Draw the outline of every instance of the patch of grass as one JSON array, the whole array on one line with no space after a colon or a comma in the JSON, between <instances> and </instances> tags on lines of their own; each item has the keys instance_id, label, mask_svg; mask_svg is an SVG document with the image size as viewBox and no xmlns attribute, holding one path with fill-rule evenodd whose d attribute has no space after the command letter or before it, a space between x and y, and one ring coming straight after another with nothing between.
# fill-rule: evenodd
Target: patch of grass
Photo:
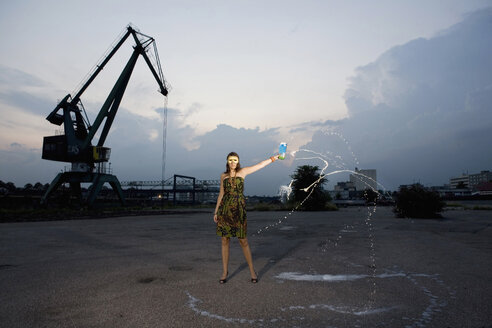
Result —
<instances>
[{"instance_id":1,"label":"patch of grass","mask_svg":"<svg viewBox=\"0 0 492 328\"><path fill-rule=\"evenodd\" d=\"M474 206L470 209L475 210L492 210L492 206L487 206L477 205L475 206Z\"/></svg>"},{"instance_id":2,"label":"patch of grass","mask_svg":"<svg viewBox=\"0 0 492 328\"><path fill-rule=\"evenodd\" d=\"M457 203L447 203L446 202L445 207L450 207L459 208L464 207L464 205Z\"/></svg>"},{"instance_id":3,"label":"patch of grass","mask_svg":"<svg viewBox=\"0 0 492 328\"><path fill-rule=\"evenodd\" d=\"M33 221L38 221L43 220L47 218L52 219L63 219L67 217L70 217L76 214L80 214L81 211L78 211L70 209L57 209L53 208L47 209L31 209L0 209L0 222L10 222Z\"/></svg>"},{"instance_id":4,"label":"patch of grass","mask_svg":"<svg viewBox=\"0 0 492 328\"><path fill-rule=\"evenodd\" d=\"M490 205L473 205L475 206L470 205L466 205L458 203L446 203L445 207L448 208L453 208L467 210L492 210L492 206Z\"/></svg>"},{"instance_id":5,"label":"patch of grass","mask_svg":"<svg viewBox=\"0 0 492 328\"><path fill-rule=\"evenodd\" d=\"M252 204L247 204L247 210L250 211L290 211L298 206L298 203L289 203L285 204L279 203L267 203L262 202L258 203ZM323 208L318 209L318 211L339 211L338 207L334 204L328 201ZM297 211L303 211L303 208L298 208Z\"/></svg>"},{"instance_id":6,"label":"patch of grass","mask_svg":"<svg viewBox=\"0 0 492 328\"><path fill-rule=\"evenodd\" d=\"M329 202L325 204L325 210L328 211L338 211L339 209L336 205L330 202Z\"/></svg>"},{"instance_id":7,"label":"patch of grass","mask_svg":"<svg viewBox=\"0 0 492 328\"><path fill-rule=\"evenodd\" d=\"M22 209L0 209L0 223L13 222L40 221L65 220L82 219L92 219L123 216L146 215L164 214L173 213L173 209L180 210L191 210L204 208L208 208L210 206L198 206L194 207L190 206L159 208L135 206L130 207L120 207L96 208L92 209L84 208L38 208L34 209L30 208Z\"/></svg>"},{"instance_id":8,"label":"patch of grass","mask_svg":"<svg viewBox=\"0 0 492 328\"><path fill-rule=\"evenodd\" d=\"M285 205L280 203L278 204L260 202L259 203L251 204L247 204L247 210L250 211L281 211L290 210L292 209Z\"/></svg>"}]
</instances>

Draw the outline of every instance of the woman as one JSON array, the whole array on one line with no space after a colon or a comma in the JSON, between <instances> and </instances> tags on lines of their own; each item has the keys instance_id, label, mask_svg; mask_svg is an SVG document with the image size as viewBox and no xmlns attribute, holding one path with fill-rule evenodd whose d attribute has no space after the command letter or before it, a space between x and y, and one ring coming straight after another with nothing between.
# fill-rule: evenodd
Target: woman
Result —
<instances>
[{"instance_id":1,"label":"woman","mask_svg":"<svg viewBox=\"0 0 492 328\"><path fill-rule=\"evenodd\" d=\"M259 170L278 159L278 155L273 156L255 165L249 167L241 168L238 153L232 152L227 155L226 171L220 176L220 189L215 210L214 221L217 225L217 235L222 236L222 254L223 272L219 281L221 284L226 283L228 274L229 246L231 237L237 237L241 246L250 270L251 278L251 283L258 283L258 278L253 266L251 251L246 237L247 231L247 227L245 203L243 192L244 184L244 180L246 176Z\"/></svg>"}]
</instances>

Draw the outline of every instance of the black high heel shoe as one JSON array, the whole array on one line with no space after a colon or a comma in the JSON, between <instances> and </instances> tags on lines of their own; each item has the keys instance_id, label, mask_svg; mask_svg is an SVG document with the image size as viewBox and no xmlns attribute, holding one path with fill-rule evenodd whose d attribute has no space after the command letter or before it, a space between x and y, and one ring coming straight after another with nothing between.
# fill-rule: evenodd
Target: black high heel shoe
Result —
<instances>
[{"instance_id":1,"label":"black high heel shoe","mask_svg":"<svg viewBox=\"0 0 492 328\"><path fill-rule=\"evenodd\" d=\"M226 274L226 278L222 279L219 280L220 285L221 284L225 284L227 281L228 271Z\"/></svg>"},{"instance_id":2,"label":"black high heel shoe","mask_svg":"<svg viewBox=\"0 0 492 328\"><path fill-rule=\"evenodd\" d=\"M251 278L251 283L257 283L258 281L258 276L256 272L255 271L256 278Z\"/></svg>"}]
</instances>

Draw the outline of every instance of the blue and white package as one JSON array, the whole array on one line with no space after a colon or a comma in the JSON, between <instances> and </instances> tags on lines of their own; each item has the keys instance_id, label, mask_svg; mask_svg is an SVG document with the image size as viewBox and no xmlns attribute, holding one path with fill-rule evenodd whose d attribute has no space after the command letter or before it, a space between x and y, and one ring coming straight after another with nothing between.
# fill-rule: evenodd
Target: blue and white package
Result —
<instances>
[{"instance_id":1,"label":"blue and white package","mask_svg":"<svg viewBox=\"0 0 492 328\"><path fill-rule=\"evenodd\" d=\"M287 149L287 143L283 142L281 144L280 142L279 149L279 159L284 160L285 158L286 153Z\"/></svg>"}]
</instances>

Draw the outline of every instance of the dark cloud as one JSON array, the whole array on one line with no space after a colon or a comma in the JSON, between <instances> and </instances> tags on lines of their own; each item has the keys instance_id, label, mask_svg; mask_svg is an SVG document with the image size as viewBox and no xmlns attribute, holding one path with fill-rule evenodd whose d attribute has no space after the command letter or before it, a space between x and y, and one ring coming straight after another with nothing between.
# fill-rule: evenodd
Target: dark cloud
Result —
<instances>
[{"instance_id":1,"label":"dark cloud","mask_svg":"<svg viewBox=\"0 0 492 328\"><path fill-rule=\"evenodd\" d=\"M193 176L199 179L218 179L225 167L225 157L231 150L240 153L242 164L248 166L270 157L278 146L276 139L278 131L274 129L267 130L236 128L223 124L218 125L215 129L203 135L197 136L195 130L184 121L189 113L184 114L174 109L168 109L168 117L166 151L166 179L174 174ZM104 146L111 147L111 167L120 180L160 180L162 169L162 138L163 124L162 119L144 117L130 112L124 108L120 108ZM8 150L1 150L0 179L10 180L19 185L35 181L50 182L61 169L70 164L41 160L41 149L27 149L21 144L13 142ZM279 170L265 169L250 176L245 190L247 194L269 195L276 194L280 185L288 183L290 171L285 165ZM15 104L21 109L29 108L41 101L35 101L28 94L19 95L19 100ZM40 112L44 116L52 108ZM93 144L98 143L96 134ZM154 110L161 114L162 108ZM192 111L198 109L198 104Z\"/></svg>"},{"instance_id":2,"label":"dark cloud","mask_svg":"<svg viewBox=\"0 0 492 328\"><path fill-rule=\"evenodd\" d=\"M439 110L448 111L462 111L468 97L475 98L476 93L481 94L491 86L491 80L492 62L489 55L492 47L492 39L489 32L492 27L491 17L492 9L488 8L470 15L462 22L430 39L418 39L391 49L378 58L375 62L357 69L357 73L351 80L351 85L345 96L350 115L354 116L361 111L371 110L385 105L396 111L426 112Z\"/></svg>"},{"instance_id":3,"label":"dark cloud","mask_svg":"<svg viewBox=\"0 0 492 328\"><path fill-rule=\"evenodd\" d=\"M291 133L306 131L313 133L312 140L303 147L323 153L329 160L329 170L361 168L377 168L378 180L391 190L402 184L417 181L427 184L443 184L450 178L467 170L471 173L492 168L492 154L489 150L492 143L492 37L492 9L484 9L468 16L460 23L432 38L415 40L388 50L373 62L357 69L345 94L349 117L339 121L312 121L282 129ZM169 108L167 137L166 178L178 174L194 176L200 179L217 179L225 167L225 157L231 150L240 153L242 165L252 165L268 157L277 150L280 128L267 130L236 128L221 124L210 132L197 136L194 128L186 123L186 118L201 108L197 103L185 113ZM162 159L162 120L142 117L120 108L105 145L112 148L111 162L115 173L121 180L160 180ZM40 150L30 150L14 144L9 149L0 151L0 178L18 183L37 182L49 182L65 164L41 160ZM289 183L291 174L297 165L308 164L324 167L323 161L302 158L309 157L307 152L298 152L294 162L278 162L248 177L246 187L246 194L271 195L276 193L280 185ZM52 110L53 103L15 89L0 89L0 99L24 110L45 116ZM26 85L37 86L43 83L30 75L7 70L8 74L0 77L2 83L9 80L25 81ZM343 180L346 176L336 176L329 180ZM6 69L0 66L1 76Z\"/></svg>"},{"instance_id":4,"label":"dark cloud","mask_svg":"<svg viewBox=\"0 0 492 328\"><path fill-rule=\"evenodd\" d=\"M450 177L460 175L464 169L473 172L492 168L492 155L482 147L491 143L492 115L492 42L492 7L469 15L460 23L430 39L418 39L389 50L372 63L358 68L345 95L350 118L339 129L350 141L355 152L360 155L361 165L377 168L382 176L387 178L388 184L392 186L421 179L423 183L440 184L447 182Z\"/></svg>"},{"instance_id":5,"label":"dark cloud","mask_svg":"<svg viewBox=\"0 0 492 328\"><path fill-rule=\"evenodd\" d=\"M33 75L17 69L0 65L0 104L4 104L9 105L26 112L44 116L57 105L54 102L45 97L39 95L41 92L33 92L33 90L41 90L44 88L49 87L49 84L41 79Z\"/></svg>"},{"instance_id":6,"label":"dark cloud","mask_svg":"<svg viewBox=\"0 0 492 328\"><path fill-rule=\"evenodd\" d=\"M313 129L320 129L326 127L331 127L338 126L342 125L344 120L332 121L334 120L327 120L325 121L314 121L297 124L289 129L289 132L292 133L308 131L313 131Z\"/></svg>"},{"instance_id":7,"label":"dark cloud","mask_svg":"<svg viewBox=\"0 0 492 328\"><path fill-rule=\"evenodd\" d=\"M0 85L8 85L12 87L39 87L48 86L48 83L41 79L33 75L18 69L13 68L1 65L0 66Z\"/></svg>"},{"instance_id":8,"label":"dark cloud","mask_svg":"<svg viewBox=\"0 0 492 328\"><path fill-rule=\"evenodd\" d=\"M201 136L194 136L194 130L182 121L175 110L169 109L166 151L166 178L176 174L193 176L199 179L218 179L225 168L226 155L232 151L239 153L243 167L251 165L268 158L273 154L278 146L276 141L277 133L275 129L267 130L236 128L223 124L219 125L213 130ZM115 173L123 180L160 180L162 164L162 121L143 118L122 110L115 121L116 128L107 139L107 145L112 148L112 160ZM281 183L289 183L285 181L291 173L267 168L250 176L246 185L246 193L264 195L276 194ZM157 137L150 141L150 130L158 133ZM189 144L195 148L189 150Z\"/></svg>"},{"instance_id":9,"label":"dark cloud","mask_svg":"<svg viewBox=\"0 0 492 328\"><path fill-rule=\"evenodd\" d=\"M34 114L42 116L47 116L51 110L55 108L56 104L52 101L44 97L38 96L32 93L20 90L8 90L4 91L0 90L0 103L7 104L16 108L23 111Z\"/></svg>"},{"instance_id":10,"label":"dark cloud","mask_svg":"<svg viewBox=\"0 0 492 328\"><path fill-rule=\"evenodd\" d=\"M12 181L18 186L23 186L27 183L43 182L42 183L50 182L61 169L63 169L63 165L55 162L47 161L41 159L41 153L40 149L29 149L19 143L13 142L9 149L0 149L0 180L5 181Z\"/></svg>"}]
</instances>

